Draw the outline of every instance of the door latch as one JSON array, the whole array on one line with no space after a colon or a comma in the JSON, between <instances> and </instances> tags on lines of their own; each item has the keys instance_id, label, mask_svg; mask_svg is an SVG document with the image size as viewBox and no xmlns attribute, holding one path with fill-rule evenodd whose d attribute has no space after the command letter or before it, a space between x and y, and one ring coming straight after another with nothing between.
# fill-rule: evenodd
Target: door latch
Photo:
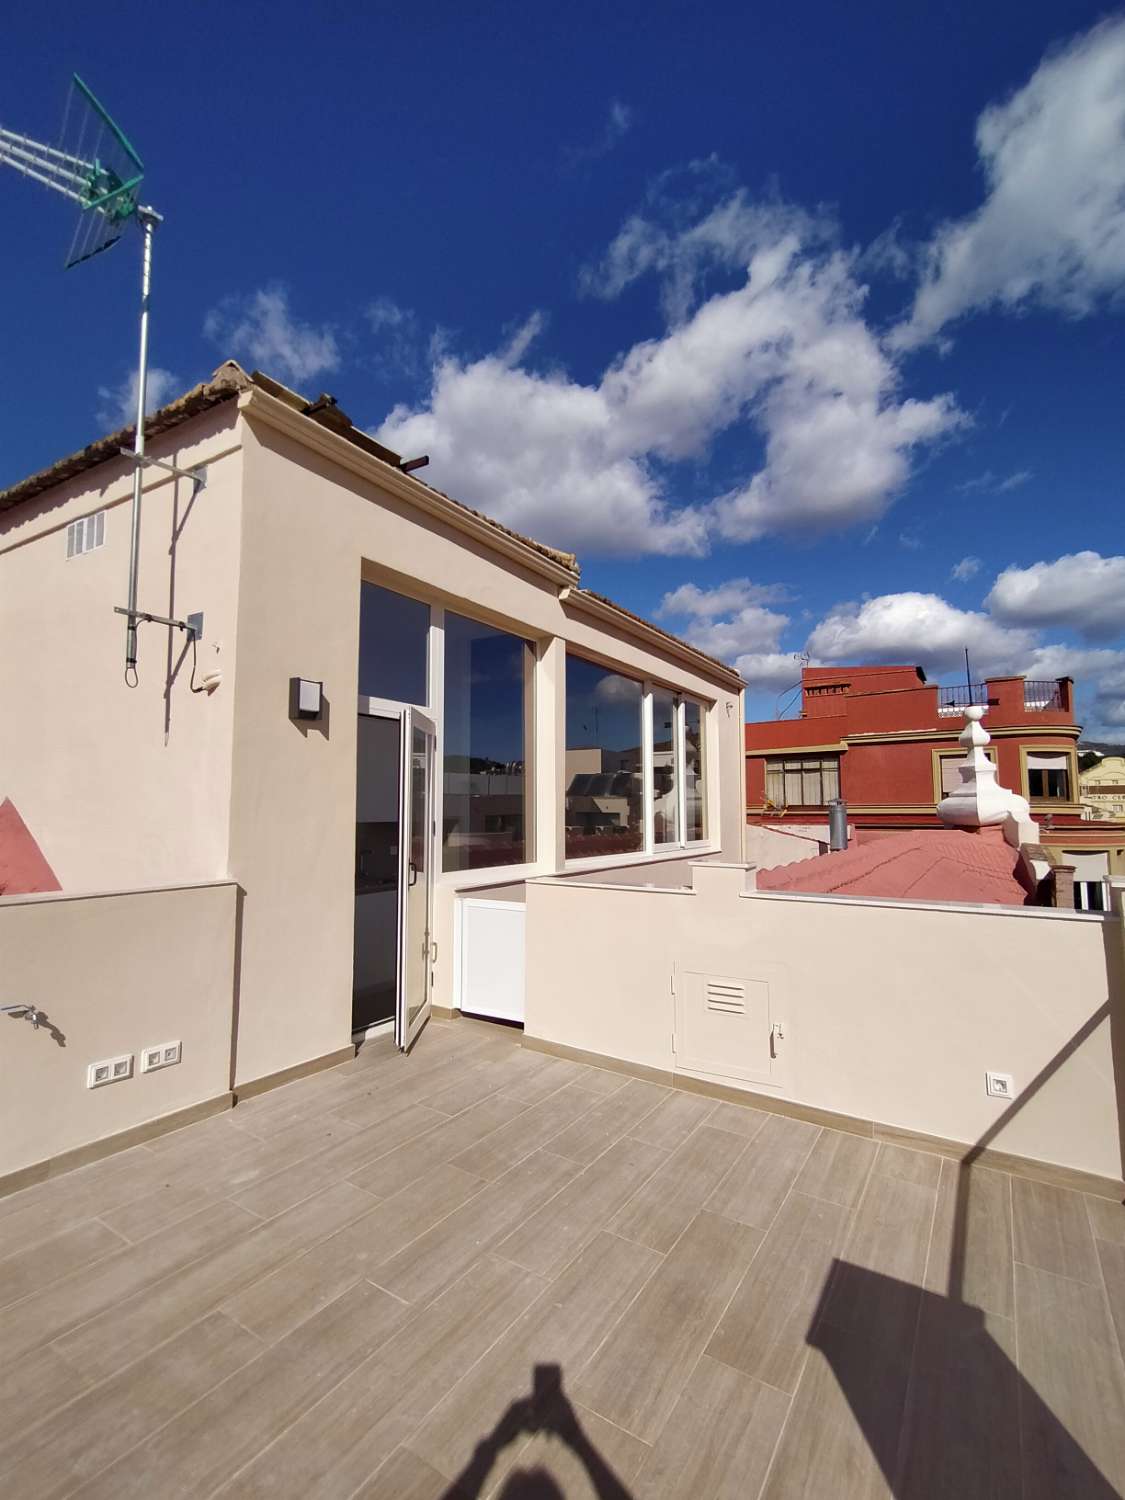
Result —
<instances>
[{"instance_id":1,"label":"door latch","mask_svg":"<svg viewBox=\"0 0 1125 1500\"><path fill-rule=\"evenodd\" d=\"M770 1032L770 1052L771 1058L777 1058L778 1054L778 1044L786 1039L783 1024L780 1022L776 1022L771 1025Z\"/></svg>"}]
</instances>

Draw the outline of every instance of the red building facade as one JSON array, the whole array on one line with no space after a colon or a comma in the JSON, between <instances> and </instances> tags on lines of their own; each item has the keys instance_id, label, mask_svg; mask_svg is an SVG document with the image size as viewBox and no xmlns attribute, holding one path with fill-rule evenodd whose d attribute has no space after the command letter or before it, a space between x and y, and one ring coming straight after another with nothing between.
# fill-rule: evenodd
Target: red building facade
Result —
<instances>
[{"instance_id":1,"label":"red building facade","mask_svg":"<svg viewBox=\"0 0 1125 1500\"><path fill-rule=\"evenodd\" d=\"M992 678L984 683L945 688L927 681L921 668L910 666L806 667L802 673L802 706L800 718L749 723L745 726L747 822L780 826L824 820L827 800L842 796L859 843L892 831L939 826L936 803L959 782L955 768L963 753L957 743L968 703L987 704L985 720L1001 784L1028 798L1044 844L1094 854L1104 852L1107 873L1125 872L1125 824L1084 821L1079 796L1077 749L1080 727L1074 720L1073 684L1069 678L1039 682L1019 677Z\"/></svg>"}]
</instances>

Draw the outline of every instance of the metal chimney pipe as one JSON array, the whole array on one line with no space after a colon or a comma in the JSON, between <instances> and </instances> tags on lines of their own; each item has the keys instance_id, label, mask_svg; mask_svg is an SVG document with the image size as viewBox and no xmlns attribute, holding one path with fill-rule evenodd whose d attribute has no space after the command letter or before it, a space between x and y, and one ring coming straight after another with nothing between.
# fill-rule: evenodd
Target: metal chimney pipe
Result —
<instances>
[{"instance_id":1,"label":"metal chimney pipe","mask_svg":"<svg viewBox=\"0 0 1125 1500\"><path fill-rule=\"evenodd\" d=\"M848 819L847 804L844 799L836 798L828 801L829 845L830 852L847 850L848 845Z\"/></svg>"}]
</instances>

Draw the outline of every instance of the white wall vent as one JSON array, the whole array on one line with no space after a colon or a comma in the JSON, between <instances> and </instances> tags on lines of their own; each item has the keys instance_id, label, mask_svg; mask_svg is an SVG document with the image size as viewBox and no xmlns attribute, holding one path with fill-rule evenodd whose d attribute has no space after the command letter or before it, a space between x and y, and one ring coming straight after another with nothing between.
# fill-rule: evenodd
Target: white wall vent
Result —
<instances>
[{"instance_id":1,"label":"white wall vent","mask_svg":"<svg viewBox=\"0 0 1125 1500\"><path fill-rule=\"evenodd\" d=\"M66 555L68 559L78 556L102 546L105 538L105 511L103 510L71 522L67 527L66 536Z\"/></svg>"},{"instance_id":2,"label":"white wall vent","mask_svg":"<svg viewBox=\"0 0 1125 1500\"><path fill-rule=\"evenodd\" d=\"M745 987L741 982L711 978L705 980L705 1002L709 1010L741 1015L745 1013L746 1005Z\"/></svg>"}]
</instances>

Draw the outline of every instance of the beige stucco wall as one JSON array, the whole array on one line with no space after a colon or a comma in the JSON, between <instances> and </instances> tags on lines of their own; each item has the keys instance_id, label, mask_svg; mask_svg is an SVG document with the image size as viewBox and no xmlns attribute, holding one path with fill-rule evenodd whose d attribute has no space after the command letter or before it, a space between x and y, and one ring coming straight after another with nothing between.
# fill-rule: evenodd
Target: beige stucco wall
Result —
<instances>
[{"instance_id":1,"label":"beige stucco wall","mask_svg":"<svg viewBox=\"0 0 1125 1500\"><path fill-rule=\"evenodd\" d=\"M35 1030L27 1020L0 1016L0 1176L224 1094L229 1089L237 890L231 882L88 897L34 896L0 898L0 940L4 1003L30 1002L43 1009L48 1021ZM86 1078L89 1063L129 1053L135 1057L132 1079L89 1090ZM178 1040L182 1043L182 1063L147 1074L140 1073L140 1049Z\"/></svg>"},{"instance_id":2,"label":"beige stucco wall","mask_svg":"<svg viewBox=\"0 0 1125 1500\"><path fill-rule=\"evenodd\" d=\"M672 970L769 978L771 1015L785 1027L775 1083L751 1085L760 1092L838 1113L975 1144L996 1125L1008 1105L984 1092L985 1069L1010 1072L1023 1092L1094 1017L1090 1033L988 1144L996 1149L1117 1178L1122 1175L1119 1093L1125 1094L1125 1055L1120 913L1104 920L1041 912L862 902L841 898L743 894L743 869L699 869L695 892L631 890L538 880L527 885L527 1035L659 1069L674 1071Z\"/></svg>"},{"instance_id":3,"label":"beige stucco wall","mask_svg":"<svg viewBox=\"0 0 1125 1500\"><path fill-rule=\"evenodd\" d=\"M234 730L230 873L246 889L237 1079L245 1082L341 1047L350 1032L358 642L361 577L365 576L523 634L543 645L536 701L537 871L561 869L563 654L559 637L600 658L711 700L709 768L719 835L740 851L743 820L740 696L617 626L605 624L560 598L558 584L388 492L347 466L357 462L355 450L322 429L299 429L321 452L254 416L252 406L245 422L242 557L237 638L239 686ZM435 894L434 1003L452 1002L454 899L464 881L440 876ZM322 680L330 707L327 724L297 727L287 715L287 683L294 674ZM477 872L475 884L495 882L495 873Z\"/></svg>"},{"instance_id":4,"label":"beige stucco wall","mask_svg":"<svg viewBox=\"0 0 1125 1500\"><path fill-rule=\"evenodd\" d=\"M126 603L132 478L126 461L103 465L0 518L0 801L9 795L67 891L219 878L226 875L234 692L233 648L239 550L241 460L236 444L237 412L233 401L152 442L149 453L185 468L209 462L208 486L192 501L191 485L148 469L142 509L139 608L174 618L202 609L206 618L199 667L221 666L225 679L214 695L190 693L190 651L168 689L169 674L183 650L184 635L153 623L140 626L139 684L131 689L123 682L125 619L112 611ZM71 520L105 508L105 545L77 558L66 558L66 529Z\"/></svg>"}]
</instances>

